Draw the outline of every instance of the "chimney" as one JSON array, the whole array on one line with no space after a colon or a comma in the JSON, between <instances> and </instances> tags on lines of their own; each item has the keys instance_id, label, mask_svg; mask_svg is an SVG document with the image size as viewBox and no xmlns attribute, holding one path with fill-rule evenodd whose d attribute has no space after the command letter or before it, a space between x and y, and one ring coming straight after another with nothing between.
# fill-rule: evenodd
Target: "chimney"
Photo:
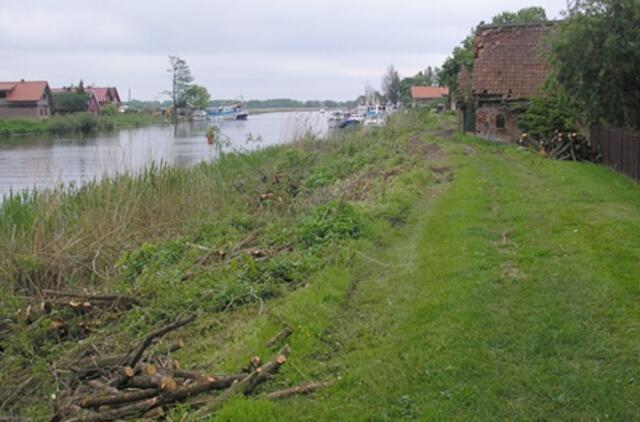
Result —
<instances>
[{"instance_id":1,"label":"chimney","mask_svg":"<svg viewBox=\"0 0 640 422\"><path fill-rule=\"evenodd\" d=\"M23 79L22 78L20 82L23 83L26 81Z\"/></svg>"}]
</instances>

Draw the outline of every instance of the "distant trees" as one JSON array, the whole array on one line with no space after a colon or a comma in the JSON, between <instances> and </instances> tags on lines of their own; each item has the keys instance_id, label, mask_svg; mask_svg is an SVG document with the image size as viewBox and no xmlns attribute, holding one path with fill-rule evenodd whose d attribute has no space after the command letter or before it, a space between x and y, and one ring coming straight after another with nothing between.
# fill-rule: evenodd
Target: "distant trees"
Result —
<instances>
[{"instance_id":1,"label":"distant trees","mask_svg":"<svg viewBox=\"0 0 640 422\"><path fill-rule=\"evenodd\" d=\"M589 122L603 121L622 127L629 127L640 129L640 24L640 0L576 0L570 6L565 19L553 40L550 60L552 65L554 81L558 87L572 102L575 108L581 111Z\"/></svg>"},{"instance_id":2,"label":"distant trees","mask_svg":"<svg viewBox=\"0 0 640 422\"><path fill-rule=\"evenodd\" d=\"M187 104L189 97L189 92L193 78L190 69L185 60L177 56L169 56L169 67L167 70L171 77L171 89L166 92L170 95L172 103L172 118L176 123L178 114L178 108L183 107Z\"/></svg>"},{"instance_id":3,"label":"distant trees","mask_svg":"<svg viewBox=\"0 0 640 422\"><path fill-rule=\"evenodd\" d=\"M397 105L400 99L400 79L399 75L397 71L393 65L389 65L385 74L383 78L382 85L382 91L387 100L393 104Z\"/></svg>"}]
</instances>

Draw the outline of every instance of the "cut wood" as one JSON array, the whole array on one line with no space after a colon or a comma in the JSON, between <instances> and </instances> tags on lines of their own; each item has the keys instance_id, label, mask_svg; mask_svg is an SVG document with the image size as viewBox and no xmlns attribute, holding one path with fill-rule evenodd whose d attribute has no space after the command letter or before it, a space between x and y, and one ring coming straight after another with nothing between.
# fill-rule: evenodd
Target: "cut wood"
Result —
<instances>
[{"instance_id":1,"label":"cut wood","mask_svg":"<svg viewBox=\"0 0 640 422\"><path fill-rule=\"evenodd\" d=\"M267 399L274 400L286 398L295 395L308 394L313 392L319 389L326 388L332 384L329 382L322 383L314 383L304 384L290 388L270 393L267 395Z\"/></svg>"},{"instance_id":2,"label":"cut wood","mask_svg":"<svg viewBox=\"0 0 640 422\"><path fill-rule=\"evenodd\" d=\"M271 348L278 344L279 344L290 336L293 332L293 331L291 327L287 326L279 333L267 341L266 346L267 348Z\"/></svg>"},{"instance_id":3,"label":"cut wood","mask_svg":"<svg viewBox=\"0 0 640 422\"><path fill-rule=\"evenodd\" d=\"M288 346L284 346L279 353L275 359L260 367L256 369L258 376L257 376L248 390L249 393L255 389L258 385L266 381L279 371L280 367L286 362L290 350Z\"/></svg>"},{"instance_id":4,"label":"cut wood","mask_svg":"<svg viewBox=\"0 0 640 422\"><path fill-rule=\"evenodd\" d=\"M191 316L168 325L150 333L144 339L131 355L128 361L128 366L135 367L142 357L145 351L156 339L161 337L194 321L195 319L195 315L191 315Z\"/></svg>"},{"instance_id":5,"label":"cut wood","mask_svg":"<svg viewBox=\"0 0 640 422\"><path fill-rule=\"evenodd\" d=\"M72 419L67 422L88 422L111 421L131 417L138 417L142 415L157 406L159 402L158 396L150 399L138 402L122 407L116 409L108 410Z\"/></svg>"},{"instance_id":6,"label":"cut wood","mask_svg":"<svg viewBox=\"0 0 640 422\"><path fill-rule=\"evenodd\" d=\"M83 408L96 408L107 405L114 405L135 402L155 397L159 395L161 391L160 389L149 389L145 390L140 390L128 392L124 392L102 396L92 397L88 397L79 401L79 406Z\"/></svg>"},{"instance_id":7,"label":"cut wood","mask_svg":"<svg viewBox=\"0 0 640 422\"><path fill-rule=\"evenodd\" d=\"M133 305L142 306L142 303L136 298L130 296L117 294L108 294L102 295L88 294L76 292L64 292L44 289L41 293L46 296L55 297L75 299L83 299L84 301L95 302L100 302L103 306L105 301L112 304L120 304L124 306L129 306Z\"/></svg>"}]
</instances>

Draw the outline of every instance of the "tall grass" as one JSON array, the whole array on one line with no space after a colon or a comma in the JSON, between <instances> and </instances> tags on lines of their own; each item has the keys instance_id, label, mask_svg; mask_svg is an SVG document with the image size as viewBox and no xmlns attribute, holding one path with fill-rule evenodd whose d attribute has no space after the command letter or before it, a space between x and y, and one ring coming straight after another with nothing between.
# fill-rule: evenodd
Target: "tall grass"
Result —
<instances>
[{"instance_id":1,"label":"tall grass","mask_svg":"<svg viewBox=\"0 0 640 422\"><path fill-rule=\"evenodd\" d=\"M6 119L0 119L0 137L8 137L18 135L37 134L42 133L57 134L80 133L86 134L96 131L112 130L116 128L127 127L139 127L163 122L162 117L152 115L145 113L137 113L93 116L89 113L73 113L75 114L53 116L47 119L24 118Z\"/></svg>"},{"instance_id":2,"label":"tall grass","mask_svg":"<svg viewBox=\"0 0 640 422\"><path fill-rule=\"evenodd\" d=\"M210 212L216 208L220 194L215 180L217 175L210 166L203 165L191 170L154 165L139 175L124 175L112 180L90 184L76 190L62 189L46 192L23 193L7 198L0 209L0 275L3 287L31 292L39 288L50 288L109 277L111 265L122 251L145 240L171 236L198 214Z\"/></svg>"}]
</instances>

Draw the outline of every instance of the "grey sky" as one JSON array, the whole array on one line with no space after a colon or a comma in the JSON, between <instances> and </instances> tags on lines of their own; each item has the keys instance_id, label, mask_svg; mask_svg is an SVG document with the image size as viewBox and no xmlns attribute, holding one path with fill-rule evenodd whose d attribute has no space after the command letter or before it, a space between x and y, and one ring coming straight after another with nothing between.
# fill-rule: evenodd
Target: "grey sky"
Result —
<instances>
[{"instance_id":1,"label":"grey sky","mask_svg":"<svg viewBox=\"0 0 640 422\"><path fill-rule=\"evenodd\" d=\"M188 61L197 83L207 87L215 98L243 98L351 99L361 94L367 81L377 87L387 65L394 64L402 76L409 76L428 66L438 66L479 21L489 19L500 12L535 5L545 7L549 16L558 17L566 1L538 0L534 3L526 0L493 1L427 0L341 0L302 1L288 0L206 0L156 1L118 0L95 2L83 0L0 0L0 80L45 79L54 87L77 82L82 77L86 83L117 86L125 98L129 87L136 99L162 99L159 93L168 87L167 56L175 53Z\"/></svg>"}]
</instances>

